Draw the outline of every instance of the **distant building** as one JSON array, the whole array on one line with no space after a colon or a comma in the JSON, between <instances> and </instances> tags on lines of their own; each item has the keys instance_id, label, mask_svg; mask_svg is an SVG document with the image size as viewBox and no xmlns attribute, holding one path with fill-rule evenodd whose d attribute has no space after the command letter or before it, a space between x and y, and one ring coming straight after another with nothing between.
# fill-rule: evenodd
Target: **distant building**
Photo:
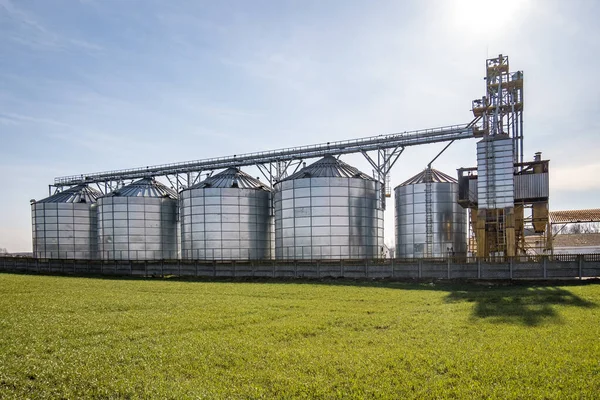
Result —
<instances>
[{"instance_id":1,"label":"distant building","mask_svg":"<svg viewBox=\"0 0 600 400\"><path fill-rule=\"evenodd\" d=\"M31 252L14 252L10 253L8 252L4 253L0 252L0 256L5 257L33 257L33 253Z\"/></svg>"},{"instance_id":2,"label":"distant building","mask_svg":"<svg viewBox=\"0 0 600 400\"><path fill-rule=\"evenodd\" d=\"M559 234L555 236L553 240L554 248L554 254L583 254L600 253L600 233L582 233L580 234Z\"/></svg>"}]
</instances>

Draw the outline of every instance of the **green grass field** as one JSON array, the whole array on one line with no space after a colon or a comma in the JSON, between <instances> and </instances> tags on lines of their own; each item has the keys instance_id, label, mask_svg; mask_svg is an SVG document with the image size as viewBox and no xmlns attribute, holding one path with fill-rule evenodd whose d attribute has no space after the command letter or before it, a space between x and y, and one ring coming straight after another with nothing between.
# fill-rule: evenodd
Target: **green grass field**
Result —
<instances>
[{"instance_id":1,"label":"green grass field","mask_svg":"<svg viewBox=\"0 0 600 400\"><path fill-rule=\"evenodd\" d=\"M557 286L495 286L468 284L435 284L331 281L327 282L192 282L165 280L101 279L0 274L0 398L405 398L598 398L600 391L600 284Z\"/></svg>"}]
</instances>

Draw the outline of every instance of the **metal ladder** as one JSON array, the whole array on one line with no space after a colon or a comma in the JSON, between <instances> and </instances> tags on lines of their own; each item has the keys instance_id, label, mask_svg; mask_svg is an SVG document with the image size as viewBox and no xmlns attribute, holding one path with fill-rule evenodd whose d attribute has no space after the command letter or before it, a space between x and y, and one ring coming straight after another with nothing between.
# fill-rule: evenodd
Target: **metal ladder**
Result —
<instances>
[{"instance_id":1,"label":"metal ladder","mask_svg":"<svg viewBox=\"0 0 600 400\"><path fill-rule=\"evenodd\" d=\"M432 178L431 169L427 168L425 175L425 198L426 240L426 257L432 257L433 253L433 226L432 193Z\"/></svg>"}]
</instances>

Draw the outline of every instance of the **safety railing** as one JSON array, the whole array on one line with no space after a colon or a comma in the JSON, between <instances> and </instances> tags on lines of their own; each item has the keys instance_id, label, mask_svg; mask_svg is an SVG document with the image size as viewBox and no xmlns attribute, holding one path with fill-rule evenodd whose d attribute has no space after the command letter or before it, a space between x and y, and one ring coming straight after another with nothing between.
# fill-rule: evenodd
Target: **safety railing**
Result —
<instances>
[{"instance_id":1,"label":"safety railing","mask_svg":"<svg viewBox=\"0 0 600 400\"><path fill-rule=\"evenodd\" d=\"M215 158L143 167L59 177L54 179L54 186L58 187L84 183L93 183L111 181L117 179L134 179L148 175L157 176L206 170L225 168L232 166L252 165L280 161L317 157L326 154L347 154L361 151L414 145L470 138L473 134L473 127L468 124L447 126L436 128L381 135L362 138L281 149Z\"/></svg>"},{"instance_id":2,"label":"safety railing","mask_svg":"<svg viewBox=\"0 0 600 400\"><path fill-rule=\"evenodd\" d=\"M112 261L116 260L129 261L144 260L153 261L162 260L223 261L227 262L252 260L269 262L298 261L339 261L363 263L367 260L373 263L412 263L416 262L441 263L465 263L469 264L479 262L492 263L536 263L544 261L576 262L580 259L592 262L600 262L600 253L539 255L541 254L522 255L511 257L498 256L480 257L461 255L450 255L439 257L391 257L385 252L367 251L346 246L313 247L309 246L291 246L277 249L200 249L177 251L145 251L141 250L117 251L109 251L94 253L61 251L57 252L41 252L29 257L4 255L0 257L63 260L103 260Z\"/></svg>"},{"instance_id":3,"label":"safety railing","mask_svg":"<svg viewBox=\"0 0 600 400\"><path fill-rule=\"evenodd\" d=\"M319 278L380 279L528 279L579 279L600 277L600 261L597 254L590 255L577 255L575 259L563 261L545 257L538 261L524 260L513 258L502 261L488 261L476 258L396 259L384 259L272 260L181 260L177 259L157 260L94 260L62 259L43 259L28 257L0 257L0 271L22 273L51 273L81 275L109 275L146 277L161 276L233 278Z\"/></svg>"}]
</instances>

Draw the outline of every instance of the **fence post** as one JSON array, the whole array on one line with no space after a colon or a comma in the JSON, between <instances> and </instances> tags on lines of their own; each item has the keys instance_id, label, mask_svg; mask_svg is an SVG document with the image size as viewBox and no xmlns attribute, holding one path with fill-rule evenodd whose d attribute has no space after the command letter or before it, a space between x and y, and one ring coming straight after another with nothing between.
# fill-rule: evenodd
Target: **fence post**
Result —
<instances>
[{"instance_id":1,"label":"fence post","mask_svg":"<svg viewBox=\"0 0 600 400\"><path fill-rule=\"evenodd\" d=\"M509 276L512 281L513 278L513 257L509 257Z\"/></svg>"},{"instance_id":2,"label":"fence post","mask_svg":"<svg viewBox=\"0 0 600 400\"><path fill-rule=\"evenodd\" d=\"M367 278L369 277L368 273L369 267L368 269L369 265L369 261L368 257L365 261L365 277Z\"/></svg>"},{"instance_id":3,"label":"fence post","mask_svg":"<svg viewBox=\"0 0 600 400\"><path fill-rule=\"evenodd\" d=\"M450 257L448 257L447 266L447 279L451 279L451 261Z\"/></svg>"},{"instance_id":4,"label":"fence post","mask_svg":"<svg viewBox=\"0 0 600 400\"><path fill-rule=\"evenodd\" d=\"M478 279L481 279L481 261L479 257L477 257L477 263L478 275Z\"/></svg>"},{"instance_id":5,"label":"fence post","mask_svg":"<svg viewBox=\"0 0 600 400\"><path fill-rule=\"evenodd\" d=\"M546 279L547 277L547 258L546 256L542 256L543 260L543 278Z\"/></svg>"},{"instance_id":6,"label":"fence post","mask_svg":"<svg viewBox=\"0 0 600 400\"><path fill-rule=\"evenodd\" d=\"M584 256L583 255L579 255L578 258L578 265L579 275L579 279L582 280L582 274L583 260Z\"/></svg>"},{"instance_id":7,"label":"fence post","mask_svg":"<svg viewBox=\"0 0 600 400\"><path fill-rule=\"evenodd\" d=\"M393 278L395 277L395 273L394 258L391 258L391 265L392 269L391 273L392 271L391 277Z\"/></svg>"},{"instance_id":8,"label":"fence post","mask_svg":"<svg viewBox=\"0 0 600 400\"><path fill-rule=\"evenodd\" d=\"M423 260L419 259L418 264L418 278L422 278L422 261Z\"/></svg>"}]
</instances>

